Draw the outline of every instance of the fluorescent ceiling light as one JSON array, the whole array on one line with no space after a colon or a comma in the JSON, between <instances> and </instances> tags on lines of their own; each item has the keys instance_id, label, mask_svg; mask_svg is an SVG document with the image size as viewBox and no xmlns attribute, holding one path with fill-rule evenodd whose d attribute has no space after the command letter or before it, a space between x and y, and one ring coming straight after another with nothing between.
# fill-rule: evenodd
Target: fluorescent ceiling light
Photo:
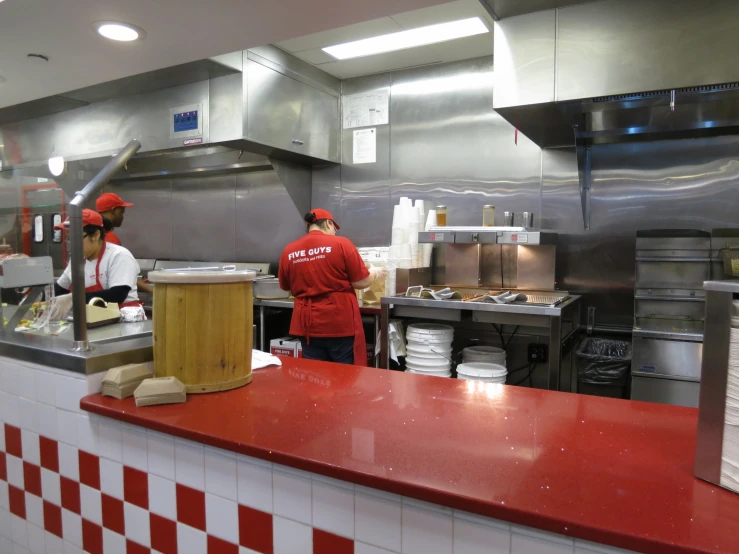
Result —
<instances>
[{"instance_id":1,"label":"fluorescent ceiling light","mask_svg":"<svg viewBox=\"0 0 739 554\"><path fill-rule=\"evenodd\" d=\"M94 27L100 35L111 40L129 42L145 38L146 34L141 28L125 23L109 21L94 22Z\"/></svg>"},{"instance_id":2,"label":"fluorescent ceiling light","mask_svg":"<svg viewBox=\"0 0 739 554\"><path fill-rule=\"evenodd\" d=\"M340 60L372 55L432 44L490 32L483 21L478 17L465 19L427 26L351 42L323 48L324 51L333 57Z\"/></svg>"}]
</instances>

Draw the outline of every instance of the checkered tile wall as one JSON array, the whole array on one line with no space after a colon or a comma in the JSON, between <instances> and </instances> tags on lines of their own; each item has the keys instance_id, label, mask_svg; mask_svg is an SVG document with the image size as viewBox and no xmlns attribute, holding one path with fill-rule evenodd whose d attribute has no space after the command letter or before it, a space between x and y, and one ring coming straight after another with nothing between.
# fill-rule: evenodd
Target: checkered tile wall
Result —
<instances>
[{"instance_id":1,"label":"checkered tile wall","mask_svg":"<svg viewBox=\"0 0 739 554\"><path fill-rule=\"evenodd\" d=\"M626 552L469 514L281 466L81 412L78 399L99 388L99 378L86 379L75 374L26 365L0 357L0 554L255 554L573 554Z\"/></svg>"}]
</instances>

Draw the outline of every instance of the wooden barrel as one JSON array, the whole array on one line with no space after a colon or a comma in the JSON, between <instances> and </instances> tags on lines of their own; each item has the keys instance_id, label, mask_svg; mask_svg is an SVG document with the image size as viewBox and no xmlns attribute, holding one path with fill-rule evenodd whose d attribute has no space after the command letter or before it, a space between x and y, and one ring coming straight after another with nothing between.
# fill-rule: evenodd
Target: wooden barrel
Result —
<instances>
[{"instance_id":1,"label":"wooden barrel","mask_svg":"<svg viewBox=\"0 0 739 554\"><path fill-rule=\"evenodd\" d=\"M253 336L253 280L256 275L253 271L159 271L148 274L154 285L153 320L154 361L156 377L175 376L186 386L187 394L229 390L248 384L252 380L251 359Z\"/></svg>"}]
</instances>

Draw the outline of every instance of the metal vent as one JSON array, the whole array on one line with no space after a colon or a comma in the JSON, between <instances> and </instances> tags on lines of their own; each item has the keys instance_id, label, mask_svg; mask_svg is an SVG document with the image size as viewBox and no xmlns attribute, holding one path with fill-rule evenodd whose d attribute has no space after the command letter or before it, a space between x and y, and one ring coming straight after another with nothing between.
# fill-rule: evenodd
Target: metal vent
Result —
<instances>
[{"instance_id":1,"label":"metal vent","mask_svg":"<svg viewBox=\"0 0 739 554\"><path fill-rule=\"evenodd\" d=\"M662 96L669 96L671 91L669 90L654 91L610 96L599 97L591 99L593 103L616 102L634 100L640 100ZM676 94L687 93L702 93L726 91L739 89L739 82L728 83L713 85L706 85L674 89Z\"/></svg>"}]
</instances>

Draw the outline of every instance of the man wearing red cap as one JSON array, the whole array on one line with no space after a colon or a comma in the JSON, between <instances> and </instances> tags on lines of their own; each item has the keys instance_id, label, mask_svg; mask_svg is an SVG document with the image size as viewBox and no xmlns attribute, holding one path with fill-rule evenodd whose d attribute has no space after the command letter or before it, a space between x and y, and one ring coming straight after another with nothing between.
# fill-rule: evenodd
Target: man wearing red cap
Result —
<instances>
[{"instance_id":1,"label":"man wearing red cap","mask_svg":"<svg viewBox=\"0 0 739 554\"><path fill-rule=\"evenodd\" d=\"M105 241L111 243L121 246L121 242L113 230L113 228L121 227L124 219L125 209L134 206L134 204L125 202L120 196L114 193L104 193L96 200L96 210L101 216L109 221L112 227L106 230Z\"/></svg>"},{"instance_id":2,"label":"man wearing red cap","mask_svg":"<svg viewBox=\"0 0 739 554\"><path fill-rule=\"evenodd\" d=\"M328 210L314 209L304 217L309 234L287 246L281 257L278 275L281 289L290 291L295 298L295 303L291 323L290 334L300 337L304 358L359 365L367 365L365 336L357 299L354 289L363 289L384 276L384 270L379 268L367 269L356 248L348 239L336 236L336 231L340 228Z\"/></svg>"},{"instance_id":3,"label":"man wearing red cap","mask_svg":"<svg viewBox=\"0 0 739 554\"><path fill-rule=\"evenodd\" d=\"M134 204L125 202L120 196L114 193L104 193L96 200L96 211L104 218L105 226L105 241L114 244L121 246L122 244L119 238L116 234L113 229L121 226L123 222L126 208L135 206ZM145 293L153 293L153 287L144 280L140 278L137 282L138 290Z\"/></svg>"}]
</instances>

